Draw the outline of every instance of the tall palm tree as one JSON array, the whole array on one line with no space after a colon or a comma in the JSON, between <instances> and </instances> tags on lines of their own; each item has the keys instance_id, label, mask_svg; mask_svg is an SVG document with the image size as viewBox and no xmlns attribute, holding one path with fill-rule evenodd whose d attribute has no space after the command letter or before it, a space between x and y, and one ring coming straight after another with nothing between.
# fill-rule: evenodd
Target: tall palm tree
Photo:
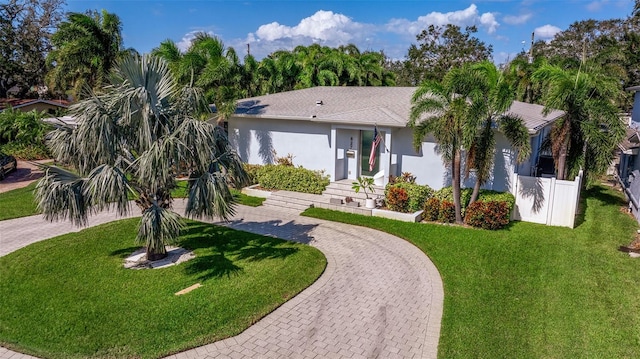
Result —
<instances>
[{"instance_id":1,"label":"tall palm tree","mask_svg":"<svg viewBox=\"0 0 640 359\"><path fill-rule=\"evenodd\" d=\"M67 14L67 21L61 22L51 39L54 49L48 54L47 59L52 68L48 75L48 79L52 88L63 91L72 90L73 95L77 97L81 95L83 87L87 86L92 89L100 89L107 81L107 75L118 60L134 50L124 50L121 32L122 25L117 15L102 10L102 12L74 13Z\"/></svg>"},{"instance_id":2,"label":"tall palm tree","mask_svg":"<svg viewBox=\"0 0 640 359\"><path fill-rule=\"evenodd\" d=\"M558 179L564 179L570 176L575 176L581 168L584 169L586 179L603 172L609 164L615 148L625 134L625 125L620 119L614 102L619 94L619 83L612 78L592 69L585 63L577 70L564 69L557 66L545 64L533 73L533 80L543 84L546 90L543 96L545 110L558 109L565 111L565 115L554 127L549 136L548 141L556 166Z\"/></svg>"},{"instance_id":3,"label":"tall palm tree","mask_svg":"<svg viewBox=\"0 0 640 359\"><path fill-rule=\"evenodd\" d=\"M461 69L452 69L445 76L442 82L426 81L419 86L412 98L412 105L409 124L413 129L413 146L419 150L425 137L429 134L433 135L438 144L438 149L445 163L449 163L451 171L454 202L457 223L462 223L460 192L461 170L461 151L469 148L475 137L478 122L479 112L466 96L465 88L460 86Z\"/></svg>"},{"instance_id":4,"label":"tall palm tree","mask_svg":"<svg viewBox=\"0 0 640 359\"><path fill-rule=\"evenodd\" d=\"M521 118L508 114L507 112L514 100L515 93L507 82L501 71L489 60L468 66L465 70L460 72L461 78L456 81L466 82L471 88L467 89L472 96L472 100L479 105L481 120L480 127L467 154L467 176L470 169L476 169L476 179L469 205L474 202L478 197L481 186L487 182L493 168L495 153L495 128L499 129L517 151L517 161L521 162L529 156L531 151L530 142L528 131Z\"/></svg>"},{"instance_id":5,"label":"tall palm tree","mask_svg":"<svg viewBox=\"0 0 640 359\"><path fill-rule=\"evenodd\" d=\"M175 187L177 166L188 163L189 181L186 215L193 218L216 217L227 218L234 213L233 198L228 187L229 180L241 185L247 181L240 159L231 148L224 132L221 128L199 119L198 112L208 109L197 89L177 86L167 64L156 56L127 57L111 73L111 82L102 94L96 94L74 105L70 110L78 122L78 129L58 129L51 140L52 151L58 160L71 165L77 170L77 174L55 167L49 167L35 190L39 208L48 220L68 219L77 225L84 225L92 212L114 207L120 215L130 212L129 196L133 196L142 213L136 241L144 245L149 259L155 259L166 255L165 245L178 237L181 225L180 216L171 210L173 200L170 190Z\"/></svg>"}]
</instances>

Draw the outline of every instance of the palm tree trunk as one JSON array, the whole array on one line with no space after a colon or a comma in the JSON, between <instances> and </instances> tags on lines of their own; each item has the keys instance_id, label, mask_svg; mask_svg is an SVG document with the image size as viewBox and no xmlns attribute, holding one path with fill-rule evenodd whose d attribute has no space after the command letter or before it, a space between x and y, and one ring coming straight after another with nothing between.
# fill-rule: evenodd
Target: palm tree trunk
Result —
<instances>
[{"instance_id":1,"label":"palm tree trunk","mask_svg":"<svg viewBox=\"0 0 640 359\"><path fill-rule=\"evenodd\" d=\"M454 157L452 164L452 182L453 196L455 211L456 219L456 223L460 224L462 223L461 208L461 199L460 201L461 193L460 183L461 169L461 157L459 149L455 149Z\"/></svg>"},{"instance_id":2,"label":"palm tree trunk","mask_svg":"<svg viewBox=\"0 0 640 359\"><path fill-rule=\"evenodd\" d=\"M566 176L566 162L569 140L569 135L566 135L563 141L562 147L560 149L558 158L557 171L557 179L560 180L564 180Z\"/></svg>"},{"instance_id":3,"label":"palm tree trunk","mask_svg":"<svg viewBox=\"0 0 640 359\"><path fill-rule=\"evenodd\" d=\"M475 182L472 194L470 199L469 204L470 205L475 202L478 198L480 189L481 186L480 181L477 177Z\"/></svg>"}]
</instances>

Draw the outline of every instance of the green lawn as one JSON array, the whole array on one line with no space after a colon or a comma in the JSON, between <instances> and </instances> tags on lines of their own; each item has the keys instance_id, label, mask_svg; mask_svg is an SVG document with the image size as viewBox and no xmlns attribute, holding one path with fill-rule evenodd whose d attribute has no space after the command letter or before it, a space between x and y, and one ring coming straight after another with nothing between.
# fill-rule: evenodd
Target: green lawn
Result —
<instances>
[{"instance_id":1,"label":"green lawn","mask_svg":"<svg viewBox=\"0 0 640 359\"><path fill-rule=\"evenodd\" d=\"M490 231L433 224L408 223L317 209L306 210L305 215L380 229L408 240L428 255L438 268L443 279L445 295L444 310L439 348L439 358L637 358L640 351L640 312L637 307L640 296L640 259L631 259L627 254L617 251L618 246L629 244L638 225L633 219L619 211L623 205L619 193L597 187L584 193L586 209L576 229L551 227L521 222L500 231Z\"/></svg>"},{"instance_id":2,"label":"green lawn","mask_svg":"<svg viewBox=\"0 0 640 359\"><path fill-rule=\"evenodd\" d=\"M33 192L35 188L36 182L30 184L26 187L17 189L2 193L0 193L0 220L4 220L28 216L34 215L38 213L33 196Z\"/></svg>"},{"instance_id":3,"label":"green lawn","mask_svg":"<svg viewBox=\"0 0 640 359\"><path fill-rule=\"evenodd\" d=\"M38 213L33 197L33 193L36 183L34 182L26 187L2 193L0 193L0 221L10 219L34 215ZM246 195L237 190L232 189L232 193L237 203L254 207L260 206L265 199ZM181 198L185 196L186 192L186 181L178 181L178 187L172 191L173 198Z\"/></svg>"},{"instance_id":4,"label":"green lawn","mask_svg":"<svg viewBox=\"0 0 640 359\"><path fill-rule=\"evenodd\" d=\"M0 345L38 356L50 358L156 358L238 334L256 321L311 284L324 270L326 261L322 253L312 247L216 226L190 221L178 245L194 250L198 257L179 265L159 270L132 270L122 268L122 260L136 249L133 243L138 219L128 219L107 224L36 243L0 258ZM203 286L181 297L173 293L200 282Z\"/></svg>"}]
</instances>

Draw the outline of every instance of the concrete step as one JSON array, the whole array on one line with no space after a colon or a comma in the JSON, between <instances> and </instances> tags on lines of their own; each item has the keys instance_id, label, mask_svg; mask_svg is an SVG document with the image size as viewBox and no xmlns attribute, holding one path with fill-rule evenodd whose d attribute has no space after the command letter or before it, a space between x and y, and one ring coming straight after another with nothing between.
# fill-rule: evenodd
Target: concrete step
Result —
<instances>
[{"instance_id":1,"label":"concrete step","mask_svg":"<svg viewBox=\"0 0 640 359\"><path fill-rule=\"evenodd\" d=\"M351 189L347 190L338 188L327 187L323 193L323 195L328 196L334 198L338 198L351 197L358 200L362 199L363 200L367 198L365 194L362 190L358 193ZM378 196L384 196L384 189L376 189L373 194L369 193L370 198L375 198Z\"/></svg>"}]
</instances>

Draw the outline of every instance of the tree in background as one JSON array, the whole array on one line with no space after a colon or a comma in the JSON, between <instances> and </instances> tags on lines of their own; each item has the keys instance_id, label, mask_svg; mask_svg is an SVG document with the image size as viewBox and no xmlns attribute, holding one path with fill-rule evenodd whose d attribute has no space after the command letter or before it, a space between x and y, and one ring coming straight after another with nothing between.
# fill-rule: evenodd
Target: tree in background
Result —
<instances>
[{"instance_id":1,"label":"tree in background","mask_svg":"<svg viewBox=\"0 0 640 359\"><path fill-rule=\"evenodd\" d=\"M424 81L413 95L409 126L413 128L413 146L419 151L426 135L432 134L438 145L437 149L441 155L444 162L450 165L454 203L457 223L462 223L461 204L460 194L461 190L461 154L464 149L469 149L475 138L481 112L476 107L479 103L474 103L467 98L469 88L466 82L461 81L465 76L464 69L454 68L447 73L441 82L431 81Z\"/></svg>"},{"instance_id":2,"label":"tree in background","mask_svg":"<svg viewBox=\"0 0 640 359\"><path fill-rule=\"evenodd\" d=\"M554 65L544 64L533 74L533 80L542 83L545 90L543 96L545 110L558 109L565 111L565 116L556 123L549 136L547 143L552 153L556 166L558 179L570 178L578 174L581 167L585 172L585 178L589 179L604 172L611 161L614 150L625 134L625 123L620 120L618 110L613 101L619 92L620 83L616 78L608 76L585 63L578 70L566 69Z\"/></svg>"},{"instance_id":3,"label":"tree in background","mask_svg":"<svg viewBox=\"0 0 640 359\"><path fill-rule=\"evenodd\" d=\"M70 90L72 95L77 98L81 98L84 87L98 91L107 81L107 76L117 61L125 56L131 50L125 51L123 47L120 18L116 15L103 10L101 12L91 11L84 13L68 13L66 21L62 22L51 38L54 49L46 56L50 67L48 78L50 84L53 89L63 92Z\"/></svg>"},{"instance_id":4,"label":"tree in background","mask_svg":"<svg viewBox=\"0 0 640 359\"><path fill-rule=\"evenodd\" d=\"M397 77L402 80L398 84L402 86L415 86L425 80L441 81L449 70L462 67L465 63L474 63L490 59L492 52L492 46L486 44L472 35L477 32L476 26L466 27L464 33L459 26L448 24L444 26L438 26L430 25L428 29L422 31L417 37L418 44L412 44L409 49L407 59L400 64L391 67L402 71Z\"/></svg>"},{"instance_id":5,"label":"tree in background","mask_svg":"<svg viewBox=\"0 0 640 359\"><path fill-rule=\"evenodd\" d=\"M51 48L50 38L52 32L62 17L62 6L65 0L9 0L0 4L0 98L7 98L7 91L17 85L19 98L25 95L35 86L43 86L46 72L45 55Z\"/></svg>"},{"instance_id":6,"label":"tree in background","mask_svg":"<svg viewBox=\"0 0 640 359\"><path fill-rule=\"evenodd\" d=\"M227 218L234 213L233 198L227 184L244 185L247 179L240 160L229 144L223 129L200 119L199 114L209 108L197 90L187 86L178 86L166 63L156 56L133 56L123 59L111 73L110 84L101 91L72 106L71 110L78 123L78 129L57 129L51 140L51 149L58 161L72 165L78 174L50 166L36 187L36 198L39 208L48 220L67 219L78 225L85 225L90 213L114 207L120 215L128 213L130 195L143 213L138 229L137 242L145 246L149 261L166 255L165 245L178 238L181 225L180 217L171 210L173 200L171 194L179 164L188 164L189 180L186 215L193 218L216 217Z\"/></svg>"}]
</instances>

